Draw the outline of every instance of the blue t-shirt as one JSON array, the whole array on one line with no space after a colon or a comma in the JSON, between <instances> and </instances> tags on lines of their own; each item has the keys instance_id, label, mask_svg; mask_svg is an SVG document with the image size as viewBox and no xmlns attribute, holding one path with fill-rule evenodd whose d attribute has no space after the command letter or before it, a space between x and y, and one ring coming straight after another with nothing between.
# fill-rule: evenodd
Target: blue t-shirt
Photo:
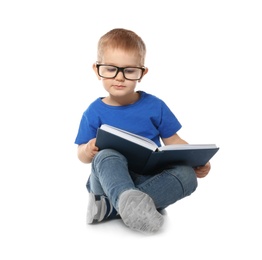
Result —
<instances>
[{"instance_id":1,"label":"blue t-shirt","mask_svg":"<svg viewBox=\"0 0 262 260\"><path fill-rule=\"evenodd\" d=\"M75 144L83 144L96 137L97 129L103 124L107 124L148 138L154 141L159 146L161 145L160 138L167 138L173 135L181 128L181 124L165 103L160 99L155 96L139 90L140 95L140 99L136 102L132 104L124 106L112 106L104 103L101 97L92 102L83 114L81 119L77 136L75 140Z\"/></svg>"}]
</instances>

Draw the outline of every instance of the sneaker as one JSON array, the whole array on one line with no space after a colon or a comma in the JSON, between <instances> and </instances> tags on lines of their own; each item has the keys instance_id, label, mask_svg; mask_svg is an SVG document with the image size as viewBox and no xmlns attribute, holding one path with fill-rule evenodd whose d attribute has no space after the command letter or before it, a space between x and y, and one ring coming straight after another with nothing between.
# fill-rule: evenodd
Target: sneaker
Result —
<instances>
[{"instance_id":1,"label":"sneaker","mask_svg":"<svg viewBox=\"0 0 262 260\"><path fill-rule=\"evenodd\" d=\"M152 199L149 195L138 190L127 190L120 195L119 200L119 212L122 219L125 224L132 229L138 231L146 233L153 233L159 230L163 224L164 220L163 216L158 212Z\"/></svg>"},{"instance_id":2,"label":"sneaker","mask_svg":"<svg viewBox=\"0 0 262 260\"><path fill-rule=\"evenodd\" d=\"M93 193L89 193L89 202L87 212L87 224L91 224L100 222L106 219L109 219L116 218L118 214L117 212L112 205L107 197L103 195L94 195Z\"/></svg>"}]
</instances>

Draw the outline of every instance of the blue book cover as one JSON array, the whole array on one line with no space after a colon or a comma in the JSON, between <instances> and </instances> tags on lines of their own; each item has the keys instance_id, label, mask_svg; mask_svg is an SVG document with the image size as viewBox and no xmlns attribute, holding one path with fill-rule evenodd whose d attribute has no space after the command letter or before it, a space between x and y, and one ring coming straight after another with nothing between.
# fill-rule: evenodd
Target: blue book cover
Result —
<instances>
[{"instance_id":1,"label":"blue book cover","mask_svg":"<svg viewBox=\"0 0 262 260\"><path fill-rule=\"evenodd\" d=\"M107 125L103 125L97 130L96 145L100 150L107 149L112 149L116 150L122 154L127 158L129 169L140 174L153 174L171 165L186 165L194 167L205 165L216 153L220 149L214 144L186 144L170 145L158 147L153 141L148 139L123 130Z\"/></svg>"}]
</instances>

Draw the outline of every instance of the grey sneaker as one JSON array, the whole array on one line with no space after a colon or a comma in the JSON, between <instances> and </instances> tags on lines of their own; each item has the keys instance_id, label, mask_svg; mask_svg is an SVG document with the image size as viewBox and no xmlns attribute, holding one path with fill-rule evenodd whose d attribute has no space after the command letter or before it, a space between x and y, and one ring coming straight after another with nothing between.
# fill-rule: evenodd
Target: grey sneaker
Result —
<instances>
[{"instance_id":1,"label":"grey sneaker","mask_svg":"<svg viewBox=\"0 0 262 260\"><path fill-rule=\"evenodd\" d=\"M124 223L129 227L134 230L146 233L153 233L159 230L163 224L164 220L163 216L158 212L152 199L149 195L138 190L127 190L120 195L119 200L119 213Z\"/></svg>"},{"instance_id":2,"label":"grey sneaker","mask_svg":"<svg viewBox=\"0 0 262 260\"><path fill-rule=\"evenodd\" d=\"M118 214L117 212L112 205L107 197L102 195L94 195L93 193L89 193L89 200L87 212L87 219L86 217L87 224L97 223L107 219L117 218Z\"/></svg>"}]
</instances>

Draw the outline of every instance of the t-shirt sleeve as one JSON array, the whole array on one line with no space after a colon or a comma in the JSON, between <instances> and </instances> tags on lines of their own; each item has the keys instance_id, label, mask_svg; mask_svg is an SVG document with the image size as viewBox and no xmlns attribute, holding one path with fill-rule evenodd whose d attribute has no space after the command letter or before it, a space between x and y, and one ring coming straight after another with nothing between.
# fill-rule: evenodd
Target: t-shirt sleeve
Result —
<instances>
[{"instance_id":1,"label":"t-shirt sleeve","mask_svg":"<svg viewBox=\"0 0 262 260\"><path fill-rule=\"evenodd\" d=\"M161 121L159 125L159 133L162 138L166 138L170 137L175 134L180 130L182 126L178 119L177 118L167 105L163 102L162 101L161 112Z\"/></svg>"},{"instance_id":2,"label":"t-shirt sleeve","mask_svg":"<svg viewBox=\"0 0 262 260\"><path fill-rule=\"evenodd\" d=\"M75 140L75 144L81 145L80 144L86 143L90 140L96 137L96 128L93 128L90 124L88 118L85 113L82 116L79 127L77 135Z\"/></svg>"}]
</instances>

